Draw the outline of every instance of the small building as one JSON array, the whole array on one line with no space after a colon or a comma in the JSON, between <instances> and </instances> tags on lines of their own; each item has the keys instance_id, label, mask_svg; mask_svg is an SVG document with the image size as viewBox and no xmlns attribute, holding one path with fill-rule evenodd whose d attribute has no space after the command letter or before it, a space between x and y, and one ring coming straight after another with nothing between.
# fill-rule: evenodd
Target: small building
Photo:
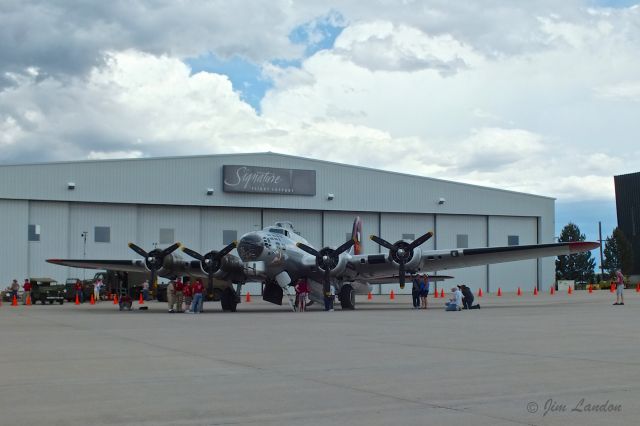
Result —
<instances>
[{"instance_id":1,"label":"small building","mask_svg":"<svg viewBox=\"0 0 640 426\"><path fill-rule=\"evenodd\" d=\"M126 259L139 257L126 246L130 240L144 248L165 247L177 241L202 252L222 247L247 232L259 229L281 220L292 222L298 232L314 246L339 245L349 238L354 217L359 215L363 221L363 252L378 253L385 250L365 237L373 233L387 240L412 239L432 230L436 235L422 246L427 249L462 248L549 243L554 242L555 202L553 198L275 153L252 153L179 157L85 161L6 165L0 167L0 237L4 248L0 261L0 285L29 276L51 276L62 282L67 278L82 276L80 271L45 263L46 258ZM455 276L455 280L486 291L547 288L555 280L554 257L437 272Z\"/></svg>"},{"instance_id":2,"label":"small building","mask_svg":"<svg viewBox=\"0 0 640 426\"><path fill-rule=\"evenodd\" d=\"M614 181L616 197L616 206L618 226L627 239L631 243L634 255L633 266L630 276L632 282L636 282L640 281L640 172L614 176Z\"/></svg>"}]
</instances>

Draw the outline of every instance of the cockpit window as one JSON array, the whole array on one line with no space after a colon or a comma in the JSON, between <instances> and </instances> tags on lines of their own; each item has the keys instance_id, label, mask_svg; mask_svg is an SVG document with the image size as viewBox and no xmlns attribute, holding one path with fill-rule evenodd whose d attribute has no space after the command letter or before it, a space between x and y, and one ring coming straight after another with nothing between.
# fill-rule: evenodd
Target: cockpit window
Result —
<instances>
[{"instance_id":1,"label":"cockpit window","mask_svg":"<svg viewBox=\"0 0 640 426\"><path fill-rule=\"evenodd\" d=\"M268 231L270 232L280 234L287 235L285 230L278 228L272 228Z\"/></svg>"}]
</instances>

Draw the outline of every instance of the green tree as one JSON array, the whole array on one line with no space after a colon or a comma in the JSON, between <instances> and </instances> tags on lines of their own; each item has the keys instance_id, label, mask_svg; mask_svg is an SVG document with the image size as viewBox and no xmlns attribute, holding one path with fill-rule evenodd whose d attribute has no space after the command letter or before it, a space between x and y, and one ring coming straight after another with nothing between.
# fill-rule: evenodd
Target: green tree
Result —
<instances>
[{"instance_id":1,"label":"green tree","mask_svg":"<svg viewBox=\"0 0 640 426\"><path fill-rule=\"evenodd\" d=\"M604 270L608 273L610 277L614 276L617 269L621 269L623 274L627 275L630 273L633 266L633 255L632 246L624 234L619 228L615 228L611 236L607 237L603 251L604 256L603 265Z\"/></svg>"},{"instance_id":2,"label":"green tree","mask_svg":"<svg viewBox=\"0 0 640 426\"><path fill-rule=\"evenodd\" d=\"M595 261L592 257L591 252L584 252L565 256L559 256L556 260L556 278L562 280L574 280L578 282L587 282L592 281L594 277ZM573 223L569 223L562 230L559 238L559 242L576 242L585 241L586 237L580 231L578 226Z\"/></svg>"}]
</instances>

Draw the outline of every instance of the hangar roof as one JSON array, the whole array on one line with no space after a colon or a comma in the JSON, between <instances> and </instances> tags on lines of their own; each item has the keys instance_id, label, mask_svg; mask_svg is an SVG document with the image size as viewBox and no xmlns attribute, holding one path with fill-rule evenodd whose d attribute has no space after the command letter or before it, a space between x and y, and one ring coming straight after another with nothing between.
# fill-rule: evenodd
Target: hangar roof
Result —
<instances>
[{"instance_id":1,"label":"hangar roof","mask_svg":"<svg viewBox=\"0 0 640 426\"><path fill-rule=\"evenodd\" d=\"M0 165L0 198L87 202L242 207L285 208L316 210L364 211L468 214L491 214L533 216L548 212L549 205L553 209L553 198L408 174L270 152L124 159L89 160L5 165ZM224 190L222 168L229 165L297 170L315 170L315 195L298 195L274 193L237 193ZM69 183L75 183L75 189L69 189ZM208 188L214 189L213 194L207 195ZM446 203L437 203L443 197ZM330 201L329 193L334 195Z\"/></svg>"}]
</instances>

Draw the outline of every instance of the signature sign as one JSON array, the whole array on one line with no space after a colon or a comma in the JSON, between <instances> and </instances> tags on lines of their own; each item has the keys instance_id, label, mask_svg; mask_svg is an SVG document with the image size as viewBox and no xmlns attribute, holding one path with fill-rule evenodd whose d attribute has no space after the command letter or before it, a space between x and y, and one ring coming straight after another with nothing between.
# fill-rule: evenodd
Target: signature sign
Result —
<instances>
[{"instance_id":1,"label":"signature sign","mask_svg":"<svg viewBox=\"0 0 640 426\"><path fill-rule=\"evenodd\" d=\"M316 195L316 170L285 169L238 165L225 165L223 168L223 192L230 192L261 193L292 195Z\"/></svg>"}]
</instances>

